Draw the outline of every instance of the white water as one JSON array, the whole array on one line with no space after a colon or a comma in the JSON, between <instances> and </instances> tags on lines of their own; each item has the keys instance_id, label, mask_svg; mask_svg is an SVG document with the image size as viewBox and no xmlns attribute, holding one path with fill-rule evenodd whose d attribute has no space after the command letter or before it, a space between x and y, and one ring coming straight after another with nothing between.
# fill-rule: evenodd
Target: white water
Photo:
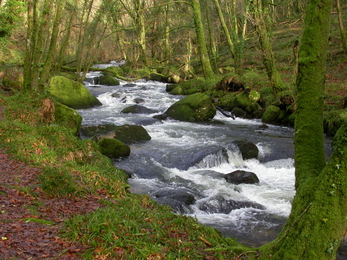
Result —
<instances>
[{"instance_id":1,"label":"white water","mask_svg":"<svg viewBox=\"0 0 347 260\"><path fill-rule=\"evenodd\" d=\"M86 86L96 95L103 105L95 108L77 111L83 116L83 125L96 125L110 123L117 125L143 123L152 139L145 143L131 145L131 153L129 157L115 163L120 168L127 170L133 176L129 180L133 192L154 196L156 192L183 189L194 195L196 202L184 213L196 218L202 223L213 226L222 231L225 235L235 237L251 245L257 245L265 243L274 238L284 223L291 210L291 201L294 195L294 178L292 129L283 127L269 125L266 129L260 128L262 122L255 120L248 120L237 118L233 120L218 113L214 120L222 123L198 124L168 120L162 122L152 121L152 116L163 113L169 106L183 97L166 94L164 83L140 81L136 82L136 86L124 87L126 83L122 82L120 86L113 87L101 86L96 87ZM236 185L226 182L223 175L239 169L253 172L257 175L260 181L257 185L244 184ZM244 161L235 146L231 142L245 139L256 144L260 151L259 158ZM142 98L145 103L139 104L159 112L147 115L123 114L119 112L124 108L135 103L134 98ZM214 209L223 206L222 202L231 200L240 202L252 202L263 207L248 205L224 213L217 210L202 210L208 205ZM199 152L205 150L216 151L192 165L186 163ZM222 152L221 148L225 148L227 152L227 158ZM117 97L111 97L115 92Z\"/></svg>"}]
</instances>

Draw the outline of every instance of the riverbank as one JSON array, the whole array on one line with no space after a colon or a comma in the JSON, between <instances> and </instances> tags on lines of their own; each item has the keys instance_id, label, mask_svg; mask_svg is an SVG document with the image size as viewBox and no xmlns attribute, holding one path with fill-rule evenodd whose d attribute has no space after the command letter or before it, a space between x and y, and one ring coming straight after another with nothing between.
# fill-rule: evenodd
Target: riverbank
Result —
<instances>
[{"instance_id":1,"label":"riverbank","mask_svg":"<svg viewBox=\"0 0 347 260\"><path fill-rule=\"evenodd\" d=\"M0 252L8 258L25 259L176 259L232 259L242 252L246 251L246 247L239 245L232 239L223 237L214 229L197 223L193 218L174 215L169 207L159 205L145 196L130 194L124 173L116 169L108 158L102 156L90 141L82 141L63 128L55 124L42 122L37 112L44 97L18 95L14 96L6 96L2 93L0 97L1 107L6 107L0 125L1 148L0 153L2 174L0 181L1 229Z\"/></svg>"}]
</instances>

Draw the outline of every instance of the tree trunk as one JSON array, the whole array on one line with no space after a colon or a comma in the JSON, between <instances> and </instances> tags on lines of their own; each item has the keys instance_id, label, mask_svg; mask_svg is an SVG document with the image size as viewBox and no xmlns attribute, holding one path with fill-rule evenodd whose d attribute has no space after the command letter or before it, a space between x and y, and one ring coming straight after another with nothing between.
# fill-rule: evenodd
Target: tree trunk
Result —
<instances>
[{"instance_id":1,"label":"tree trunk","mask_svg":"<svg viewBox=\"0 0 347 260\"><path fill-rule=\"evenodd\" d=\"M295 155L296 195L292 204L292 211L284 228L276 240L269 244L261 247L257 255L260 259L298 259L302 260L323 259L335 259L337 249L344 234L347 224L346 214L347 210L347 164L347 125L343 126L336 135L334 143L334 151L328 164L326 165L324 153L324 142L322 121L324 80L328 37L332 0L310 0L307 9L307 15L305 21L305 27L299 52L299 68L297 80L297 88L298 94L297 101L298 109L296 114L295 131Z\"/></svg>"},{"instance_id":2,"label":"tree trunk","mask_svg":"<svg viewBox=\"0 0 347 260\"><path fill-rule=\"evenodd\" d=\"M191 0L192 5L193 9L193 17L195 25L195 29L196 33L199 52L203 71L205 78L212 78L214 75L211 65L206 45L206 41L202 20L200 3L199 0Z\"/></svg>"}]
</instances>

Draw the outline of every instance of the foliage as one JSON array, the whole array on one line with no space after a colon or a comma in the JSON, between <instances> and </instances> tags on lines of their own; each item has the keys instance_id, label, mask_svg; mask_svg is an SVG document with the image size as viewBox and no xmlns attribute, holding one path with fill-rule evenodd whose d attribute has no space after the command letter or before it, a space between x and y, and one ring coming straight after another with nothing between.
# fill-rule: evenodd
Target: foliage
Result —
<instances>
[{"instance_id":1,"label":"foliage","mask_svg":"<svg viewBox=\"0 0 347 260\"><path fill-rule=\"evenodd\" d=\"M17 0L7 0L3 6L1 6L0 13L0 38L9 36L13 33L12 32L18 25L17 23L21 21L23 16L22 15L22 14L25 10L25 4L23 1Z\"/></svg>"}]
</instances>

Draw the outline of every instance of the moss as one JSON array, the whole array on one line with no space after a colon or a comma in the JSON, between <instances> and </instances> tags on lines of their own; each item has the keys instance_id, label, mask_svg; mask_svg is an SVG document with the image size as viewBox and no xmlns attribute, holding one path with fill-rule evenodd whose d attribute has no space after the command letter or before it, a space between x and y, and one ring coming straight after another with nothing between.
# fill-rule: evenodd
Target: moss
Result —
<instances>
[{"instance_id":1,"label":"moss","mask_svg":"<svg viewBox=\"0 0 347 260\"><path fill-rule=\"evenodd\" d=\"M262 118L262 122L267 123L272 123L276 122L277 119L281 112L280 108L276 106L272 105L270 105L265 111Z\"/></svg>"},{"instance_id":2,"label":"moss","mask_svg":"<svg viewBox=\"0 0 347 260\"><path fill-rule=\"evenodd\" d=\"M116 139L106 138L101 138L98 142L99 148L100 146L100 151L102 154L114 159L117 159L122 157L129 156L130 152L130 147L125 144L122 142Z\"/></svg>"},{"instance_id":3,"label":"moss","mask_svg":"<svg viewBox=\"0 0 347 260\"><path fill-rule=\"evenodd\" d=\"M148 133L142 126L136 125L124 125L122 126L114 126L115 138L124 143L129 144L137 142L150 141L151 137Z\"/></svg>"},{"instance_id":4,"label":"moss","mask_svg":"<svg viewBox=\"0 0 347 260\"><path fill-rule=\"evenodd\" d=\"M92 95L86 87L79 82L73 81L61 76L56 76L51 79L49 85L45 87L47 91L51 95L56 98L57 101L67 106L74 108L83 108L101 105L100 101Z\"/></svg>"},{"instance_id":5,"label":"moss","mask_svg":"<svg viewBox=\"0 0 347 260\"><path fill-rule=\"evenodd\" d=\"M324 112L323 116L324 132L328 134L329 135L334 136L339 128L347 121L347 111L345 110L332 110L334 111L330 111Z\"/></svg>"},{"instance_id":6,"label":"moss","mask_svg":"<svg viewBox=\"0 0 347 260\"><path fill-rule=\"evenodd\" d=\"M60 125L65 127L70 130L75 135L77 134L80 128L82 121L82 116L73 109L66 106L58 102L56 103L55 104L55 112L54 114L56 122Z\"/></svg>"},{"instance_id":7,"label":"moss","mask_svg":"<svg viewBox=\"0 0 347 260\"><path fill-rule=\"evenodd\" d=\"M124 76L124 72L122 67L120 66L112 66L107 68L102 72L105 76L107 74L113 76L113 77Z\"/></svg>"}]
</instances>

